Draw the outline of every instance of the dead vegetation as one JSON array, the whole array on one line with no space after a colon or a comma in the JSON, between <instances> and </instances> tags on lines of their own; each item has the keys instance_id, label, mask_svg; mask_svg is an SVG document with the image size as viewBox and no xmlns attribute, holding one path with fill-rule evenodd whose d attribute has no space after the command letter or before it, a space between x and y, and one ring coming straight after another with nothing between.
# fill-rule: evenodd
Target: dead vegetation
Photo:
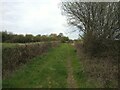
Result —
<instances>
[{"instance_id":1,"label":"dead vegetation","mask_svg":"<svg viewBox=\"0 0 120 90\"><path fill-rule=\"evenodd\" d=\"M97 86L100 88L118 88L118 59L113 57L114 56L108 56L108 55L105 57L91 57L89 56L85 53L84 52L82 44L78 43L80 44L77 43L76 45L77 51L77 53L84 68L84 71L88 78L90 82L93 82L98 84Z\"/></svg>"}]
</instances>

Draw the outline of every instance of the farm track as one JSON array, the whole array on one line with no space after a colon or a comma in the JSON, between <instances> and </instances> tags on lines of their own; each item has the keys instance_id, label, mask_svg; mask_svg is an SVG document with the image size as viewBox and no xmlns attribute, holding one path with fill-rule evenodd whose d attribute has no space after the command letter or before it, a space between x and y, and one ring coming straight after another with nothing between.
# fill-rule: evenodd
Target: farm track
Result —
<instances>
[{"instance_id":1,"label":"farm track","mask_svg":"<svg viewBox=\"0 0 120 90\"><path fill-rule=\"evenodd\" d=\"M74 52L74 47L68 44L63 44L58 47L53 49L52 49L47 53L45 55L33 58L32 60L22 67L21 68L21 69L16 71L13 75L8 78L4 80L3 81L3 87L6 88L77 88L78 86L78 84L76 80L75 69L76 66L79 65L77 61L78 61L77 57L76 52Z\"/></svg>"}]
</instances>

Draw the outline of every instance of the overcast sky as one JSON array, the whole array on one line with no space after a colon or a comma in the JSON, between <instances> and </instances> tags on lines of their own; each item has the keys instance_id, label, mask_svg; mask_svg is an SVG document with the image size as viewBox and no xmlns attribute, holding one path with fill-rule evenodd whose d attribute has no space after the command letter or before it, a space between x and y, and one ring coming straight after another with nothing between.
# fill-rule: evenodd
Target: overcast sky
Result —
<instances>
[{"instance_id":1,"label":"overcast sky","mask_svg":"<svg viewBox=\"0 0 120 90\"><path fill-rule=\"evenodd\" d=\"M76 33L67 33L71 31L67 24L66 17L61 15L60 5L59 4L61 0L1 0L0 3L0 13L2 16L1 20L0 21L0 28L2 28L2 30L6 30L14 33L21 34L34 34L32 35L43 34L41 35L46 34L55 33L57 34L62 33L70 38L75 39L73 38L78 38L78 34Z\"/></svg>"}]
</instances>

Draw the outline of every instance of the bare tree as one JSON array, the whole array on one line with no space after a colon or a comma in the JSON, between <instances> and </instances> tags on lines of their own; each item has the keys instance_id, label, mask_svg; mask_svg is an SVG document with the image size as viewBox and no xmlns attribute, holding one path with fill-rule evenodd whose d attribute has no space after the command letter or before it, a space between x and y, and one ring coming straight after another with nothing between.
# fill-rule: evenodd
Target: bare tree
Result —
<instances>
[{"instance_id":1,"label":"bare tree","mask_svg":"<svg viewBox=\"0 0 120 90\"><path fill-rule=\"evenodd\" d=\"M119 6L117 2L62 2L62 9L63 14L67 16L68 18L68 23L71 25L78 27L80 31L81 31L85 34L84 35L90 34L95 37L98 38L107 39L111 39L109 40L115 39L114 34L119 31L120 31L118 21L119 21L118 18L118 12L119 14L118 6ZM120 32L119 33L120 35Z\"/></svg>"}]
</instances>

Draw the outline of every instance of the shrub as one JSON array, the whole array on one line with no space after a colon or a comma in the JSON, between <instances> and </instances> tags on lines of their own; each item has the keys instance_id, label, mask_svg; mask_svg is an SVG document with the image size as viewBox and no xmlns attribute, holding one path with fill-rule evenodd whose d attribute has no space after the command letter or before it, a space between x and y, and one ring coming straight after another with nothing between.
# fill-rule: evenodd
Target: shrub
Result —
<instances>
[{"instance_id":1,"label":"shrub","mask_svg":"<svg viewBox=\"0 0 120 90\"><path fill-rule=\"evenodd\" d=\"M92 80L94 84L98 84L97 87L100 88L117 88L118 86L118 73L119 75L118 71L119 73L118 63L118 59L120 56L120 55L117 54L119 54L120 46L119 41L114 41L114 43L112 42L107 42L107 44L105 44L107 48L105 50L107 51L103 53L105 54L101 54L101 56L98 55L98 56L90 58L87 54L82 51L84 51L83 44L81 43L77 43L75 44L77 51L77 53L80 59L81 64L83 65L84 71L87 76L87 78L92 84ZM110 48L111 47L113 48Z\"/></svg>"}]
</instances>

